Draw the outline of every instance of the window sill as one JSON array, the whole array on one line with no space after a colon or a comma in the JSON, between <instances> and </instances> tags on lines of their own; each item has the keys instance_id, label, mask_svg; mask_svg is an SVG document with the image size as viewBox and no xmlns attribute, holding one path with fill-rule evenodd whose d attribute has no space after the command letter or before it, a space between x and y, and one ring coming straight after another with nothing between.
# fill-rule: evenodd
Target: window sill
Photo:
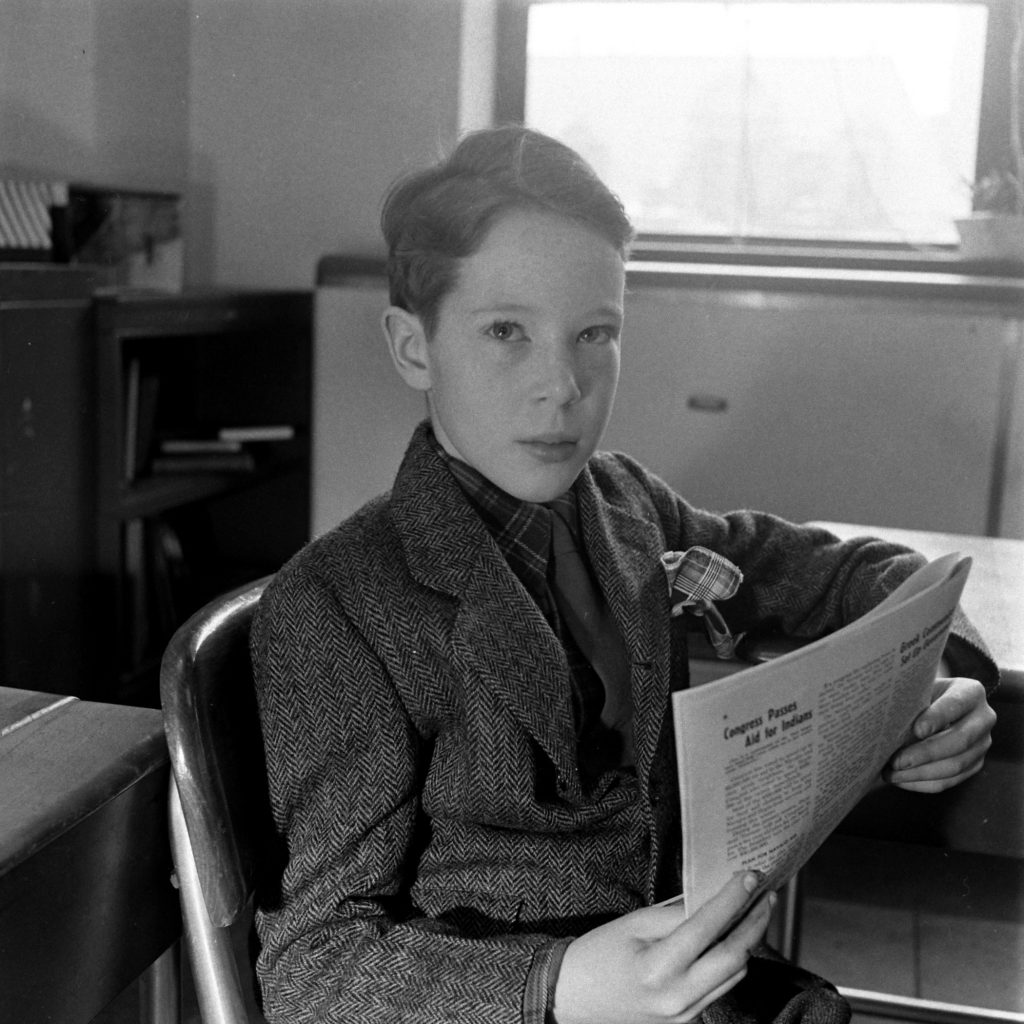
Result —
<instances>
[{"instance_id":1,"label":"window sill","mask_svg":"<svg viewBox=\"0 0 1024 1024\"><path fill-rule=\"evenodd\" d=\"M1024 306L1024 267L1017 265L976 264L959 259L953 252L924 261L920 253L896 254L839 253L786 251L769 247L719 247L681 243L651 245L640 242L634 249L627 267L629 288L669 288L726 293L759 293L763 296L855 297L976 303L1007 308L1007 315L1019 316Z\"/></svg>"},{"instance_id":2,"label":"window sill","mask_svg":"<svg viewBox=\"0 0 1024 1024\"><path fill-rule=\"evenodd\" d=\"M713 264L747 266L868 270L965 275L972 277L1024 279L1024 264L1011 262L983 262L964 260L954 246L911 248L831 245L827 244L731 241L705 238L673 239L641 236L632 245L631 258L634 263L662 263Z\"/></svg>"}]
</instances>

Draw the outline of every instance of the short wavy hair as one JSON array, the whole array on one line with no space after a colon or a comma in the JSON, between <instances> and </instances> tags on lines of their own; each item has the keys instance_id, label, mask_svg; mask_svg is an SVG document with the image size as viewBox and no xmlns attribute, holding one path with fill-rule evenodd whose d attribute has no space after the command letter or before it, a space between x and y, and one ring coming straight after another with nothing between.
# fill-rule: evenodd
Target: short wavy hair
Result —
<instances>
[{"instance_id":1,"label":"short wavy hair","mask_svg":"<svg viewBox=\"0 0 1024 1024\"><path fill-rule=\"evenodd\" d=\"M436 327L441 302L457 283L458 261L471 255L480 248L488 231L500 217L512 211L531 210L550 212L579 222L610 243L625 260L635 230L618 198L575 150L549 136L521 126L504 126L470 133L464 137L445 160L396 181L384 199L380 225L388 248L387 268L391 303L420 317L430 338Z\"/></svg>"}]
</instances>

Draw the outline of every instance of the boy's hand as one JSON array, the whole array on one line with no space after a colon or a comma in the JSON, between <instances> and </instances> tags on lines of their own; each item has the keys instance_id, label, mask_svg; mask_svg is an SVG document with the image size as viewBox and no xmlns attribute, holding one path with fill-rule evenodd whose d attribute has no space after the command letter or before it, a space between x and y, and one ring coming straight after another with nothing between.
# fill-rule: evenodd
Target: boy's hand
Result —
<instances>
[{"instance_id":1,"label":"boy's hand","mask_svg":"<svg viewBox=\"0 0 1024 1024\"><path fill-rule=\"evenodd\" d=\"M558 1024L650 1024L693 1021L703 1008L733 987L745 974L750 950L761 940L769 920L774 894L764 894L750 903L760 880L755 873L740 873L687 921L681 904L663 904L638 910L601 926L575 939L566 949L555 991L554 1016Z\"/></svg>"},{"instance_id":2,"label":"boy's hand","mask_svg":"<svg viewBox=\"0 0 1024 1024\"><path fill-rule=\"evenodd\" d=\"M988 704L984 688L977 680L962 678L936 678L930 705L915 720L913 730L916 740L898 750L883 773L885 779L895 785L908 790L933 793L942 791L956 785L980 770L991 741L990 735L996 719L995 713Z\"/></svg>"}]
</instances>

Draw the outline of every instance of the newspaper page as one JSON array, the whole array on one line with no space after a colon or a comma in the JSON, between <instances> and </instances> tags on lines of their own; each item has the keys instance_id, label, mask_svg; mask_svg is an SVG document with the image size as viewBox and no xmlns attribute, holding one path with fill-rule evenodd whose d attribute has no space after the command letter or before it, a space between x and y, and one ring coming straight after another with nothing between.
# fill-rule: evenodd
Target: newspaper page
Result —
<instances>
[{"instance_id":1,"label":"newspaper page","mask_svg":"<svg viewBox=\"0 0 1024 1024\"><path fill-rule=\"evenodd\" d=\"M687 914L692 914L739 870L755 868L766 874L768 888L776 889L794 875L878 777L891 755L907 740L914 719L928 703L951 621L970 567L970 560L953 554L926 564L871 612L833 634L783 656L673 696L683 839L683 883Z\"/></svg>"}]
</instances>

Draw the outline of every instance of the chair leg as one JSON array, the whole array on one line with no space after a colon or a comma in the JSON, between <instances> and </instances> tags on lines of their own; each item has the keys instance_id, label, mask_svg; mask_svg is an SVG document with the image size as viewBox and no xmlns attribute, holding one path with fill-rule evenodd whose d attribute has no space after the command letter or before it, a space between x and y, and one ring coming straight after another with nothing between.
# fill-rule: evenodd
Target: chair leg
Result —
<instances>
[{"instance_id":1,"label":"chair leg","mask_svg":"<svg viewBox=\"0 0 1024 1024\"><path fill-rule=\"evenodd\" d=\"M140 977L140 1021L144 1024L181 1024L181 978L180 943L176 941Z\"/></svg>"},{"instance_id":2,"label":"chair leg","mask_svg":"<svg viewBox=\"0 0 1024 1024\"><path fill-rule=\"evenodd\" d=\"M186 943L203 1024L248 1024L248 1018L242 997L241 986L228 929L214 927L210 921L206 908L176 784L172 776L169 797L169 817L173 858L178 881Z\"/></svg>"}]
</instances>

